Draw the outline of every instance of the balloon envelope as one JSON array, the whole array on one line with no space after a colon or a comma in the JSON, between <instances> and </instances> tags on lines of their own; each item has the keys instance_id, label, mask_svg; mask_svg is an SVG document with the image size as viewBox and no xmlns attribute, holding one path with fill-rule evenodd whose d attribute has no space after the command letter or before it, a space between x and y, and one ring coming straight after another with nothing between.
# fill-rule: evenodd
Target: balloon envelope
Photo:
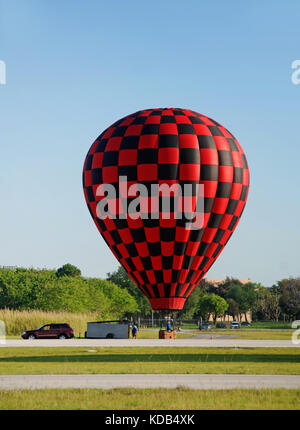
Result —
<instances>
[{"instance_id":1,"label":"balloon envelope","mask_svg":"<svg viewBox=\"0 0 300 430\"><path fill-rule=\"evenodd\" d=\"M186 109L167 108L142 110L121 119L106 129L93 143L84 162L83 181L85 199L94 222L110 249L134 281L147 296L153 309L182 309L186 299L218 257L231 236L238 223L246 203L249 185L249 172L246 157L238 141L227 129L217 122L199 113ZM178 218L178 207L187 201L194 216L198 209L197 202L201 200L201 223L194 228L189 217ZM167 196L166 190L156 190L164 184L173 188L173 194ZM181 191L186 185L189 197L181 198ZM170 206L164 207L168 196Z\"/></svg>"}]
</instances>

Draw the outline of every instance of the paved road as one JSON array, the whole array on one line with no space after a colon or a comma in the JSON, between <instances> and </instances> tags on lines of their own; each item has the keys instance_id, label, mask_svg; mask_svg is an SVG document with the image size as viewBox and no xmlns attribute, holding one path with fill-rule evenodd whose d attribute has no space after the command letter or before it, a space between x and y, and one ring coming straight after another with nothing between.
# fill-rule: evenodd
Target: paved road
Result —
<instances>
[{"instance_id":1,"label":"paved road","mask_svg":"<svg viewBox=\"0 0 300 430\"><path fill-rule=\"evenodd\" d=\"M300 388L300 376L288 375L233 375L203 374L199 375L193 374L131 374L127 375L123 374L106 375L6 375L0 376L0 389L19 389L66 388L97 388L108 389L120 387L149 388L153 387L174 388L180 386L184 386L193 389L221 389L244 388Z\"/></svg>"},{"instance_id":2,"label":"paved road","mask_svg":"<svg viewBox=\"0 0 300 430\"><path fill-rule=\"evenodd\" d=\"M300 347L300 344L297 345L293 344L291 340L263 340L227 339L208 339L191 338L187 339L166 340L158 339L78 339L60 340L56 339L30 340L21 340L23 339L6 340L6 344L0 344L0 348L3 347L163 347L231 347L235 348L250 347Z\"/></svg>"}]
</instances>

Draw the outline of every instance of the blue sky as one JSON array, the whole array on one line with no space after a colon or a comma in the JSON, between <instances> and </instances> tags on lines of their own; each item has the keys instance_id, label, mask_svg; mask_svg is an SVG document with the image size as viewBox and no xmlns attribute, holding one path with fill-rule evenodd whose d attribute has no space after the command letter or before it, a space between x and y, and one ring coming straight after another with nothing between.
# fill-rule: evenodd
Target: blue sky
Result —
<instances>
[{"instance_id":1,"label":"blue sky","mask_svg":"<svg viewBox=\"0 0 300 430\"><path fill-rule=\"evenodd\" d=\"M249 4L237 1L129 1L73 1L1 0L0 5L0 59L6 63L6 85L0 85L0 121L1 145L0 196L1 236L0 265L15 265L53 268L69 262L79 267L85 276L103 276L117 268L117 262L98 233L87 210L82 191L81 175L84 158L93 140L114 121L139 109L168 106L189 108L210 116L223 124L237 137L246 153L250 167L251 179L249 199L241 221L227 246L206 277L213 278L229 275L261 282L267 286L284 277L299 275L300 230L299 225L299 162L300 156L299 141L300 86L291 83L291 63L300 57L300 2L254 1Z\"/></svg>"}]
</instances>

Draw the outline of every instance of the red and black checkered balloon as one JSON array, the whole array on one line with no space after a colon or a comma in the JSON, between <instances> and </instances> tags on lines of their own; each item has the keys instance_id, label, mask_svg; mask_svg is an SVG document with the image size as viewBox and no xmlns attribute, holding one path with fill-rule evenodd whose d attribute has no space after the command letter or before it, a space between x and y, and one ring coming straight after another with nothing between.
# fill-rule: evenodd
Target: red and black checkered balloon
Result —
<instances>
[{"instance_id":1,"label":"red and black checkered balloon","mask_svg":"<svg viewBox=\"0 0 300 430\"><path fill-rule=\"evenodd\" d=\"M182 309L187 297L213 264L227 243L240 219L247 199L249 184L249 172L246 157L238 141L227 129L217 122L201 114L187 109L167 108L142 110L127 116L107 128L93 143L88 153L84 164L83 175L84 194L89 210L98 229L113 253L134 281L147 296L153 309ZM172 216L167 219L163 216L163 194L159 195L157 209L152 209L150 193L151 184L192 184L203 184L204 188L203 226L194 230L183 220ZM125 210L122 204L122 185L127 190L131 184L143 184L149 192L149 213L157 211L157 217L132 217L124 216ZM97 190L100 184L112 184L118 192L114 198L116 213L114 217L100 218L96 206L104 197ZM135 197L128 197L129 202ZM126 184L121 182L126 178Z\"/></svg>"}]
</instances>

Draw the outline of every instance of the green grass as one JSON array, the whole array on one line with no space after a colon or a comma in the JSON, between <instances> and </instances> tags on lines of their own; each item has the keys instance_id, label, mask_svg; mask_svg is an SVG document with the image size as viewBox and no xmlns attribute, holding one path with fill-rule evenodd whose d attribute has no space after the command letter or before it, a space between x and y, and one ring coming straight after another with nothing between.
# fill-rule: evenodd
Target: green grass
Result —
<instances>
[{"instance_id":1,"label":"green grass","mask_svg":"<svg viewBox=\"0 0 300 430\"><path fill-rule=\"evenodd\" d=\"M192 390L182 387L175 389L137 389L127 388L102 390L98 389L57 389L0 391L0 410L13 410L17 409L24 410L44 409L51 410L77 410L81 409L90 410L179 410L214 410L218 409L225 410L260 410L264 409L277 410L299 410L300 389L242 389L220 390Z\"/></svg>"},{"instance_id":2,"label":"green grass","mask_svg":"<svg viewBox=\"0 0 300 430\"><path fill-rule=\"evenodd\" d=\"M184 330L187 329L199 329L199 328L198 324L194 323L182 323L184 324L180 325L180 328Z\"/></svg>"},{"instance_id":3,"label":"green grass","mask_svg":"<svg viewBox=\"0 0 300 430\"><path fill-rule=\"evenodd\" d=\"M229 335L233 336L237 339L261 340L291 340L293 330L286 330L262 331L260 330L254 331L247 329L244 332L244 329L226 329L222 330L199 331L201 333L208 333L212 335Z\"/></svg>"},{"instance_id":4,"label":"green grass","mask_svg":"<svg viewBox=\"0 0 300 430\"><path fill-rule=\"evenodd\" d=\"M104 374L153 373L157 374L164 373L179 373L196 374L207 373L230 374L300 374L300 351L298 347L292 348L202 348L194 347L190 348L172 347L129 347L120 348L116 347L96 348L89 347L43 348L33 347L31 348L0 348L0 374Z\"/></svg>"},{"instance_id":5,"label":"green grass","mask_svg":"<svg viewBox=\"0 0 300 430\"><path fill-rule=\"evenodd\" d=\"M250 326L248 327L243 327L243 329L252 329L250 328L257 329L291 329L292 323L290 322L279 321L279 322L274 321L270 321L268 322L252 322Z\"/></svg>"}]
</instances>

